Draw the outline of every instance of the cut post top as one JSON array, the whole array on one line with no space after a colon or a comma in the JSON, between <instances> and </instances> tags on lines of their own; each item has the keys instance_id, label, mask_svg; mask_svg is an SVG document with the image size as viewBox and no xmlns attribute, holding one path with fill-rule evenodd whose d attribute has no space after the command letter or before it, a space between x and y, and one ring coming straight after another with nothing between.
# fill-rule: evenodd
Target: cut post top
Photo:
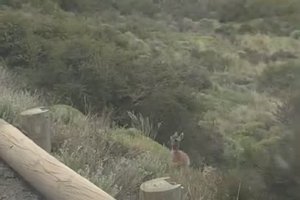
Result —
<instances>
[{"instance_id":1,"label":"cut post top","mask_svg":"<svg viewBox=\"0 0 300 200\"><path fill-rule=\"evenodd\" d=\"M140 187L141 190L147 192L162 192L167 191L174 190L182 186L179 184L173 184L167 181L167 180L171 178L167 177L161 177L163 178L159 178L148 181L143 183Z\"/></svg>"},{"instance_id":2,"label":"cut post top","mask_svg":"<svg viewBox=\"0 0 300 200\"><path fill-rule=\"evenodd\" d=\"M24 111L20 113L20 115L25 116L36 115L48 112L49 110L45 107L38 107L30 109Z\"/></svg>"}]
</instances>

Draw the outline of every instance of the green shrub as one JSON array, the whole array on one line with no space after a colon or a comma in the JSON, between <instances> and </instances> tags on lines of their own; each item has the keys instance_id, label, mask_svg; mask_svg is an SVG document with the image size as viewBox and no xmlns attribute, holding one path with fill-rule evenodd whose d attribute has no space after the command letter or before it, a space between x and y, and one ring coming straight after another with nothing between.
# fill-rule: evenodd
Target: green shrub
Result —
<instances>
[{"instance_id":1,"label":"green shrub","mask_svg":"<svg viewBox=\"0 0 300 200\"><path fill-rule=\"evenodd\" d=\"M300 39L300 30L295 30L290 33L290 37L294 38L295 39Z\"/></svg>"},{"instance_id":2,"label":"green shrub","mask_svg":"<svg viewBox=\"0 0 300 200\"><path fill-rule=\"evenodd\" d=\"M280 96L285 99L286 94L295 89L299 86L300 65L298 61L291 61L289 62L281 64L273 65L272 65L266 68L259 79L259 85L261 89Z\"/></svg>"},{"instance_id":3,"label":"green shrub","mask_svg":"<svg viewBox=\"0 0 300 200\"><path fill-rule=\"evenodd\" d=\"M266 17L282 15L286 15L290 14L297 13L300 7L299 1L295 0L282 1L280 0L265 0L261 1L259 0L255 0L253 1L249 1L248 8L248 14L253 17L257 18L258 16L261 17Z\"/></svg>"},{"instance_id":4,"label":"green shrub","mask_svg":"<svg viewBox=\"0 0 300 200\"><path fill-rule=\"evenodd\" d=\"M209 71L211 72L220 71L225 71L225 70L230 64L230 60L226 58L225 58L217 52L213 50L209 50L201 51L194 50L192 53L192 56L199 58L200 63L199 64L204 67ZM199 79L205 80L205 73L203 70L204 77L201 77L201 74L198 75ZM195 76L197 75L196 73L198 72L194 72L193 75ZM189 80L188 76L187 79L188 80Z\"/></svg>"},{"instance_id":5,"label":"green shrub","mask_svg":"<svg viewBox=\"0 0 300 200\"><path fill-rule=\"evenodd\" d=\"M66 105L54 105L50 107L50 112L52 116L51 118L52 118L54 122L56 121L60 121L66 124L77 123L78 123L86 118L80 111L70 106Z\"/></svg>"},{"instance_id":6,"label":"green shrub","mask_svg":"<svg viewBox=\"0 0 300 200\"><path fill-rule=\"evenodd\" d=\"M22 66L27 66L29 61L28 54L28 50L27 48L28 44L26 40L26 38L28 34L28 30L25 23L23 19L20 19L20 16L16 15L17 16L8 16L1 13L0 34L0 44L1 42L0 51L0 55L2 58L6 58L6 60L9 66L11 65L15 67Z\"/></svg>"}]
</instances>

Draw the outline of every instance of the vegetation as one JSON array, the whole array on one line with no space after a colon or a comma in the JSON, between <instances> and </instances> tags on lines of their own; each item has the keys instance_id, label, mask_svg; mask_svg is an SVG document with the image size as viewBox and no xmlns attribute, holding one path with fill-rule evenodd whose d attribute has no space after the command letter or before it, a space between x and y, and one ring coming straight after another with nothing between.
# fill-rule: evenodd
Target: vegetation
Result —
<instances>
[{"instance_id":1,"label":"vegetation","mask_svg":"<svg viewBox=\"0 0 300 200\"><path fill-rule=\"evenodd\" d=\"M299 198L299 170L297 158L299 95L295 91L299 90L300 66L300 43L299 36L300 4L298 0L227 0L201 1L189 0L183 1L171 0L124 0L120 1L96 0L1 0L0 5L0 60L3 66L0 70L0 117L17 124L17 115L22 109L42 104L51 105L51 112L55 131L54 154L65 163L100 186L118 199L136 199L137 190L140 183L153 177L169 175L186 186L188 199L212 199L275 200ZM191 157L192 167L183 174L168 168L169 153L167 148L169 137L176 131L186 133L182 147Z\"/></svg>"},{"instance_id":2,"label":"vegetation","mask_svg":"<svg viewBox=\"0 0 300 200\"><path fill-rule=\"evenodd\" d=\"M99 116L85 116L77 110L67 105L55 105L49 107L52 121L52 126L54 134L53 141L53 154L64 163L118 199L137 199L138 190L141 183L149 179L162 176L171 176L173 180L181 183L190 190L186 192L186 196L190 199L214 199L217 194L216 189L220 183L221 178L215 169L207 167L204 173L197 169L187 169L184 173L170 169L169 162L170 158L168 149L149 138L144 136L140 131L134 128L125 129L113 126L109 116L110 112L106 112ZM39 105L43 103L41 97L37 94L23 93L11 80L16 78L12 74L7 72L2 66L0 69L0 90L2 95L0 96L1 108L0 117L18 126L18 115L22 110ZM6 100L12 100L7 103ZM192 176L185 176L189 174Z\"/></svg>"}]
</instances>

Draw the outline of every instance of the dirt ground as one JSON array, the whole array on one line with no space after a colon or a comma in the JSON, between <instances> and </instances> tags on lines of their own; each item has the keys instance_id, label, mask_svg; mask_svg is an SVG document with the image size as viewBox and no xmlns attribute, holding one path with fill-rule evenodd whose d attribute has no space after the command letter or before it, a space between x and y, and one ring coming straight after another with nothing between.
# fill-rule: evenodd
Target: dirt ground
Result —
<instances>
[{"instance_id":1,"label":"dirt ground","mask_svg":"<svg viewBox=\"0 0 300 200\"><path fill-rule=\"evenodd\" d=\"M0 200L43 200L43 198L32 188L25 182L10 168L0 159Z\"/></svg>"}]
</instances>

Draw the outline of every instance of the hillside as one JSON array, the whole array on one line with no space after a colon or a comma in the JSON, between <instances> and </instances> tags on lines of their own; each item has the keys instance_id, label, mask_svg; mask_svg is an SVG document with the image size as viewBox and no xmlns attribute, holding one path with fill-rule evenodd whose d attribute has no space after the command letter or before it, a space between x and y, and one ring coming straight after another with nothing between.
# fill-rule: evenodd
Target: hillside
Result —
<instances>
[{"instance_id":1,"label":"hillside","mask_svg":"<svg viewBox=\"0 0 300 200\"><path fill-rule=\"evenodd\" d=\"M207 168L205 176L200 170L192 169L185 171L192 176L186 176L176 171L170 171L169 164L169 150L155 142L136 129L132 128L127 129L115 127L110 118L109 113L105 113L101 116L85 116L79 111L67 105L54 105L49 107L52 121L52 126L54 134L53 139L53 154L64 163L118 199L137 199L138 190L141 183L152 178L164 176L171 176L173 180L177 181L190 188L189 196L197 199L207 196L208 199L212 199L217 195L215 189L218 184L218 175L214 170ZM0 117L17 126L18 126L18 115L22 110L40 105L44 105L44 102L39 94L31 94L20 89L20 85L16 83L16 76L8 72L0 66L0 90L2 95L0 97ZM215 177L215 181L209 180Z\"/></svg>"},{"instance_id":2,"label":"hillside","mask_svg":"<svg viewBox=\"0 0 300 200\"><path fill-rule=\"evenodd\" d=\"M124 0L120 1L32 0L0 0L0 55L1 59L0 90L0 117L13 123L16 116L22 109L42 104L50 105L52 109L56 138L54 146L57 157L118 199L136 199L137 186L146 179L170 174L189 189L188 193L189 199L229 199L236 198L238 188L241 184L240 199L297 199L300 195L298 191L297 149L294 143L297 133L294 121L298 115L297 91L299 87L300 67L300 32L299 19L300 3L295 0L274 0L252 1L243 0L187 1ZM181 147L191 156L192 166L187 177L168 169L169 151L164 145L169 146L169 136L176 131L183 131L186 136ZM11 73L16 77L11 81Z\"/></svg>"}]
</instances>

